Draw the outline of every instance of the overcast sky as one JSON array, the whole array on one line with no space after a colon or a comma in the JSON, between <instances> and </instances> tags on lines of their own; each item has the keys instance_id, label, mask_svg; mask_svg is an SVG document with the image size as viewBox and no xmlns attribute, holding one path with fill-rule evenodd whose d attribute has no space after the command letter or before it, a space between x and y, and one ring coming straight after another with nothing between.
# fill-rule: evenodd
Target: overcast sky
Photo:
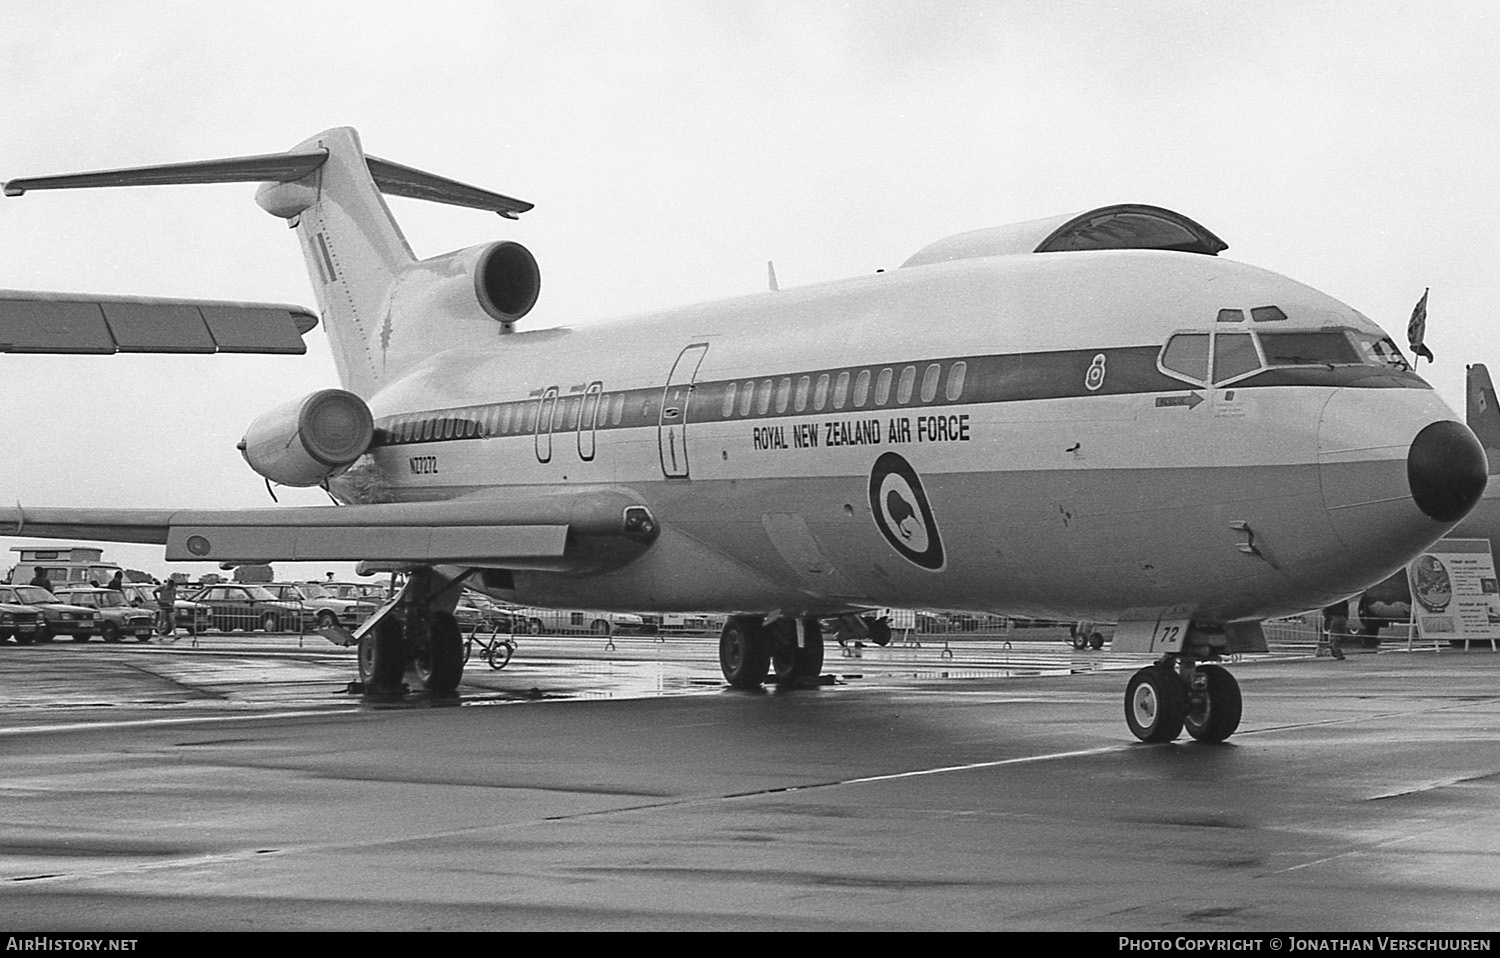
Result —
<instances>
[{"instance_id":1,"label":"overcast sky","mask_svg":"<svg viewBox=\"0 0 1500 958\"><path fill-rule=\"evenodd\" d=\"M369 153L536 202L517 224L488 214L397 199L391 204L419 257L504 237L527 244L541 263L544 293L527 327L571 324L764 289L768 258L785 288L896 266L917 248L951 233L1125 201L1167 206L1198 220L1230 244L1225 256L1289 275L1350 303L1404 342L1405 321L1424 287L1432 286L1428 341L1438 361L1420 370L1461 414L1465 362L1500 362L1493 343L1500 184L1500 6L1484 2L812 2L214 2L6 0L0 42L0 178L281 151L330 126L356 126ZM30 505L227 507L269 504L264 485L233 448L247 424L265 409L337 382L321 329L304 357L0 357L0 501ZM295 240L243 184L40 193L0 201L0 287L314 303ZM164 574L161 549L108 545L106 557ZM326 502L320 491L285 491L282 502ZM278 566L313 575L344 565Z\"/></svg>"}]
</instances>

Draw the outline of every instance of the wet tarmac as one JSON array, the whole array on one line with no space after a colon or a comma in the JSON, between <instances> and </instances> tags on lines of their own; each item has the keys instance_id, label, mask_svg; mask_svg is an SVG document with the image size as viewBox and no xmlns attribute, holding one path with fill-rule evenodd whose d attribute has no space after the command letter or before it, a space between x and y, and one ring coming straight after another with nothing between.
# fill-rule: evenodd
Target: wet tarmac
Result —
<instances>
[{"instance_id":1,"label":"wet tarmac","mask_svg":"<svg viewBox=\"0 0 1500 958\"><path fill-rule=\"evenodd\" d=\"M735 693L718 678L715 641L704 637L520 638L516 657L499 672L472 660L457 701L369 703L347 691L354 655L319 639L235 634L161 644L4 646L0 709L0 913L28 931L550 929L1076 929L1116 931L1494 931L1500 921L1500 655L1485 651L1390 651L1333 662L1296 643L1234 665L1247 699L1242 730L1224 746L1136 744L1122 722L1124 681L1139 657L1074 651L1052 636L951 640L826 656L827 685L789 692Z\"/></svg>"}]
</instances>

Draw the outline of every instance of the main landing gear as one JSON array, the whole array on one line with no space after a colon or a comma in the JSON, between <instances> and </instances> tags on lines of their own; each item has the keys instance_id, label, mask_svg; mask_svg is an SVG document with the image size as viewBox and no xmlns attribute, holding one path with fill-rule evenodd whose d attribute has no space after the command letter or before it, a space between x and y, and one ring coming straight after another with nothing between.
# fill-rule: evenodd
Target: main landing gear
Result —
<instances>
[{"instance_id":1,"label":"main landing gear","mask_svg":"<svg viewBox=\"0 0 1500 958\"><path fill-rule=\"evenodd\" d=\"M824 659L824 645L820 621L814 618L794 619L782 618L770 623L758 616L731 616L725 625L720 638L720 665L725 679L733 687L743 689L759 688L773 672L778 685L785 688L818 683Z\"/></svg>"},{"instance_id":2,"label":"main landing gear","mask_svg":"<svg viewBox=\"0 0 1500 958\"><path fill-rule=\"evenodd\" d=\"M439 696L453 696L460 682L464 666L464 638L454 614L442 606L452 606L464 577L449 580L428 568L412 571L403 590L362 625L357 633L360 681L367 696L386 699L404 694L408 689L406 678L409 672L424 691Z\"/></svg>"},{"instance_id":3,"label":"main landing gear","mask_svg":"<svg viewBox=\"0 0 1500 958\"><path fill-rule=\"evenodd\" d=\"M1196 740L1213 743L1225 741L1238 727L1242 714L1242 698L1238 683L1226 669L1214 664L1198 664L1190 657L1169 655L1153 665L1136 672L1128 682L1125 697L1126 721L1135 737L1145 742L1168 742L1176 739L1184 729Z\"/></svg>"}]
</instances>

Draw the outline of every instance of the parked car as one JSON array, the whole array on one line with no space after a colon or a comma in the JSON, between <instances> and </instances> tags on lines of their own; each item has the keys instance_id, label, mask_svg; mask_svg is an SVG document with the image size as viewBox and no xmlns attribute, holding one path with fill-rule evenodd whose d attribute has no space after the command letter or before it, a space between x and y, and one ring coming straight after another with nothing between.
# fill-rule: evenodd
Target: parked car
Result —
<instances>
[{"instance_id":1,"label":"parked car","mask_svg":"<svg viewBox=\"0 0 1500 958\"><path fill-rule=\"evenodd\" d=\"M196 635L207 631L211 626L211 611L208 605L179 598L174 603L174 627L184 630L190 635ZM159 607L156 597L157 586L149 583L124 583L121 591L130 606L146 611L155 620Z\"/></svg>"},{"instance_id":2,"label":"parked car","mask_svg":"<svg viewBox=\"0 0 1500 958\"><path fill-rule=\"evenodd\" d=\"M338 598L362 601L374 604L377 608L385 603L390 596L389 586L385 583L354 583L326 581L316 584Z\"/></svg>"},{"instance_id":3,"label":"parked car","mask_svg":"<svg viewBox=\"0 0 1500 958\"><path fill-rule=\"evenodd\" d=\"M320 583L303 582L299 583L268 583L264 587L278 598L290 602L300 602L304 611L304 620L309 628L327 628L338 624L349 629L355 628L376 610L376 605L367 600L338 597Z\"/></svg>"},{"instance_id":4,"label":"parked car","mask_svg":"<svg viewBox=\"0 0 1500 958\"><path fill-rule=\"evenodd\" d=\"M155 616L143 610L132 607L122 592L103 588L85 587L69 587L55 592L59 600L78 606L96 609L100 614L99 633L106 642L119 642L122 637L133 636L139 641L148 641L154 634Z\"/></svg>"},{"instance_id":5,"label":"parked car","mask_svg":"<svg viewBox=\"0 0 1500 958\"><path fill-rule=\"evenodd\" d=\"M86 641L98 630L101 619L97 610L62 602L50 592L38 586L0 585L0 604L28 605L40 611L42 621L36 637L38 641L50 641L54 636L69 635L76 641Z\"/></svg>"},{"instance_id":6,"label":"parked car","mask_svg":"<svg viewBox=\"0 0 1500 958\"><path fill-rule=\"evenodd\" d=\"M40 610L30 606L11 603L0 603L0 643L13 637L18 645L29 645L36 641L42 622L42 615Z\"/></svg>"},{"instance_id":7,"label":"parked car","mask_svg":"<svg viewBox=\"0 0 1500 958\"><path fill-rule=\"evenodd\" d=\"M514 622L512 610L500 605L485 595L467 589L459 603L461 609L466 607L473 610L472 614L477 615L476 623L478 628L487 632L514 632ZM459 614L461 625L465 615Z\"/></svg>"},{"instance_id":8,"label":"parked car","mask_svg":"<svg viewBox=\"0 0 1500 958\"><path fill-rule=\"evenodd\" d=\"M278 598L264 587L256 584L220 583L201 589L188 597L190 601L205 604L210 608L211 627L221 631L260 629L269 632L301 632L303 621L303 608L300 602L291 602Z\"/></svg>"},{"instance_id":9,"label":"parked car","mask_svg":"<svg viewBox=\"0 0 1500 958\"><path fill-rule=\"evenodd\" d=\"M644 633L647 629L646 619L637 614L582 610L558 610L534 608L512 610L517 622L516 629L520 632L523 622L525 630L531 634L573 634L588 633L608 635L617 632Z\"/></svg>"}]
</instances>

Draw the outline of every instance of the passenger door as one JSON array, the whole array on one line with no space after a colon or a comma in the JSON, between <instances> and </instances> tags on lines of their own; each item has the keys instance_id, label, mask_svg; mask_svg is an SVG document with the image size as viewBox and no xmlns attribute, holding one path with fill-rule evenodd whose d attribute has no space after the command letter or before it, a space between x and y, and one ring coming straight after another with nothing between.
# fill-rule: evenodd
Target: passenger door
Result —
<instances>
[{"instance_id":1,"label":"passenger door","mask_svg":"<svg viewBox=\"0 0 1500 958\"><path fill-rule=\"evenodd\" d=\"M664 476L668 478L689 478L689 466L686 429L694 380L708 347L707 343L691 344L682 351L673 366L664 389L659 417L659 445L660 459Z\"/></svg>"}]
</instances>

